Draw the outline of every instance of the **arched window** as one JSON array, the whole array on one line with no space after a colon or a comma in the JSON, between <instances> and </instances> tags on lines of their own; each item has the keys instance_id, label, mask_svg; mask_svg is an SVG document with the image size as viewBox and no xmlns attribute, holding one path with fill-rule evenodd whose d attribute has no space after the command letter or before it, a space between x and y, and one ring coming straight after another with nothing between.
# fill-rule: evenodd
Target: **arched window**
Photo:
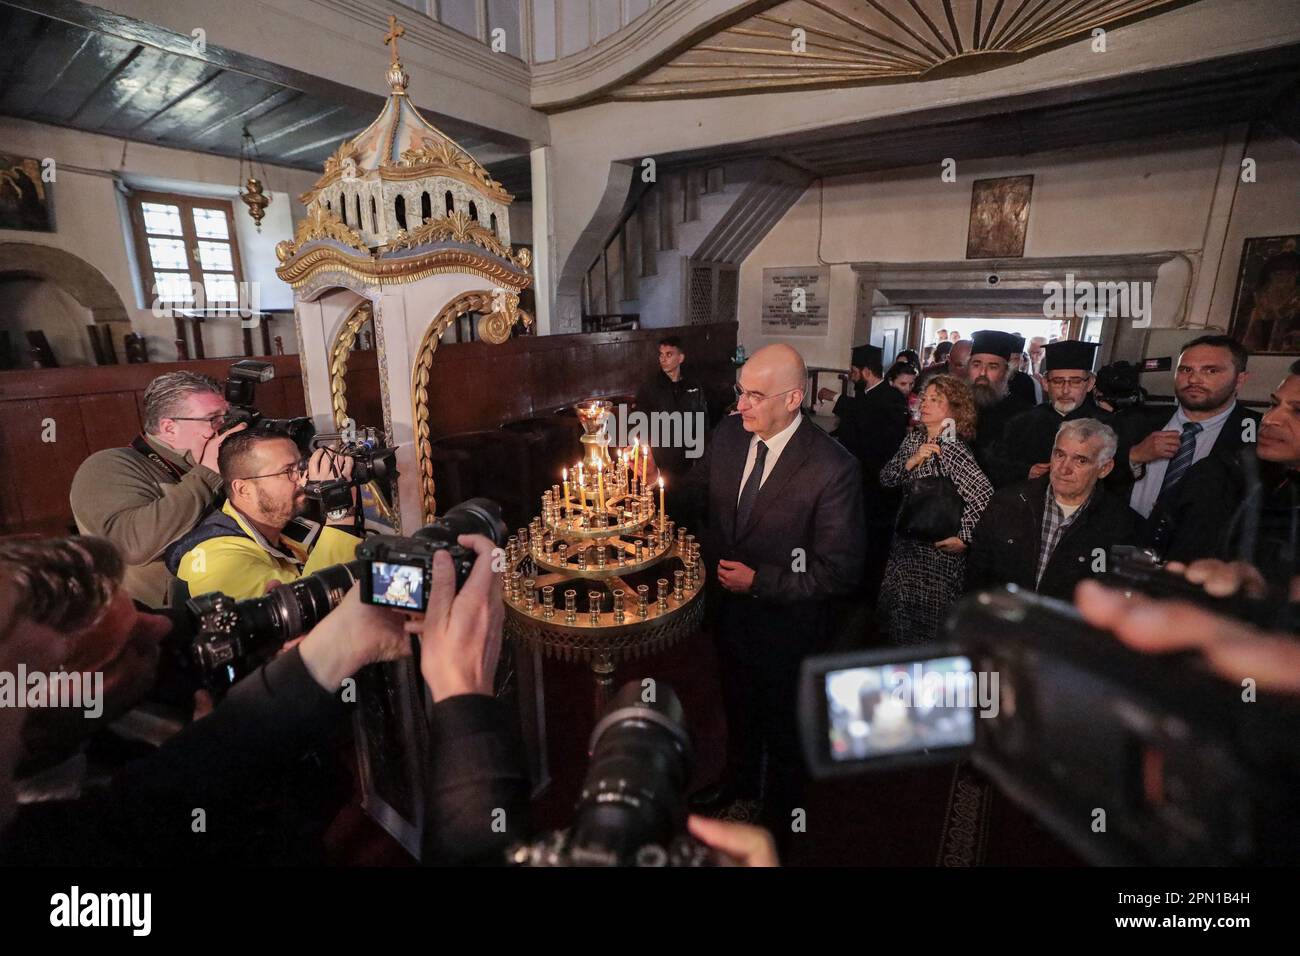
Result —
<instances>
[{"instance_id":1,"label":"arched window","mask_svg":"<svg viewBox=\"0 0 1300 956\"><path fill-rule=\"evenodd\" d=\"M430 194L426 191L422 193L421 204L421 216L422 222L427 222L432 218Z\"/></svg>"},{"instance_id":2,"label":"arched window","mask_svg":"<svg viewBox=\"0 0 1300 956\"><path fill-rule=\"evenodd\" d=\"M354 197L354 209L356 225L357 228L363 228L360 199L359 192Z\"/></svg>"},{"instance_id":3,"label":"arched window","mask_svg":"<svg viewBox=\"0 0 1300 956\"><path fill-rule=\"evenodd\" d=\"M346 195L342 194L340 196L341 203L340 208L341 218L344 225L348 225L348 211L346 199L347 199Z\"/></svg>"},{"instance_id":4,"label":"arched window","mask_svg":"<svg viewBox=\"0 0 1300 956\"><path fill-rule=\"evenodd\" d=\"M472 200L469 204L469 216L471 220L477 222L478 220L478 213L476 205Z\"/></svg>"},{"instance_id":5,"label":"arched window","mask_svg":"<svg viewBox=\"0 0 1300 956\"><path fill-rule=\"evenodd\" d=\"M499 234L498 233L497 215L494 212L490 217L490 224L491 232L495 235Z\"/></svg>"},{"instance_id":6,"label":"arched window","mask_svg":"<svg viewBox=\"0 0 1300 956\"><path fill-rule=\"evenodd\" d=\"M379 229L376 203L373 194L370 198L370 206L372 231L377 233Z\"/></svg>"},{"instance_id":7,"label":"arched window","mask_svg":"<svg viewBox=\"0 0 1300 956\"><path fill-rule=\"evenodd\" d=\"M449 190L445 192L445 199L446 215L450 216L454 211L454 201L452 192Z\"/></svg>"},{"instance_id":8,"label":"arched window","mask_svg":"<svg viewBox=\"0 0 1300 956\"><path fill-rule=\"evenodd\" d=\"M399 195L395 199L394 206L395 220L399 228L403 230L407 228L404 197Z\"/></svg>"}]
</instances>

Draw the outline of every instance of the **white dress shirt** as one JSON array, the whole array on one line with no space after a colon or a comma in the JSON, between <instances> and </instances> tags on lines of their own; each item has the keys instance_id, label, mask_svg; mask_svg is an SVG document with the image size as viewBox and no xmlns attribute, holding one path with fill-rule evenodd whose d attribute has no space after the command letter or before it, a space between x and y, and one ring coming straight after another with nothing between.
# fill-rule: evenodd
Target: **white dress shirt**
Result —
<instances>
[{"instance_id":1,"label":"white dress shirt","mask_svg":"<svg viewBox=\"0 0 1300 956\"><path fill-rule=\"evenodd\" d=\"M1146 464L1145 472L1142 478L1135 482L1130 499L1130 506L1145 518L1150 516L1160 494L1162 484L1171 459L1159 458ZM1196 436L1192 465L1209 455L1227 419L1235 409L1237 404L1235 400L1227 409L1212 418L1200 422L1202 429ZM1181 405L1163 429L1177 432L1181 435L1184 423L1190 422Z\"/></svg>"},{"instance_id":2,"label":"white dress shirt","mask_svg":"<svg viewBox=\"0 0 1300 956\"><path fill-rule=\"evenodd\" d=\"M786 428L764 441L767 448L764 466L764 472L760 480L760 488L771 474L782 452L803 421L803 414L797 414L794 419ZM752 471L756 459L759 436L755 433L751 438L745 467L743 472L737 497L737 503Z\"/></svg>"}]
</instances>

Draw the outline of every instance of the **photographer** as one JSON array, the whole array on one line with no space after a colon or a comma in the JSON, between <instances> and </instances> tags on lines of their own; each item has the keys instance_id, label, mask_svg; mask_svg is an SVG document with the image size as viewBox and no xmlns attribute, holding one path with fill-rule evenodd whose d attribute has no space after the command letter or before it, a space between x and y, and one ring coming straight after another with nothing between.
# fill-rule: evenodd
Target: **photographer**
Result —
<instances>
[{"instance_id":1,"label":"photographer","mask_svg":"<svg viewBox=\"0 0 1300 956\"><path fill-rule=\"evenodd\" d=\"M89 456L76 471L70 491L70 504L80 532L105 537L119 549L127 565L125 584L128 594L152 607L164 607L172 580L161 558L169 545L194 528L216 504L223 486L218 471L218 453L223 441L243 424L220 434L217 430L229 407L218 382L194 372L181 371L164 374L153 380L144 393L144 432L126 448L104 449Z\"/></svg>"},{"instance_id":2,"label":"photographer","mask_svg":"<svg viewBox=\"0 0 1300 956\"><path fill-rule=\"evenodd\" d=\"M223 444L217 462L227 490L227 503L168 549L167 568L187 585L189 597L217 591L236 599L259 597L275 584L290 583L332 565L352 560L360 540L341 526L320 527L299 519L308 501L304 482L351 476L352 460L343 456L337 470L327 449L317 449L309 461L302 461L296 442L275 430L256 428L232 437Z\"/></svg>"},{"instance_id":3,"label":"photographer","mask_svg":"<svg viewBox=\"0 0 1300 956\"><path fill-rule=\"evenodd\" d=\"M406 630L416 626L421 636L421 671L431 690L433 754L426 819L431 843L443 863L497 859L527 826L527 779L506 727L506 718L491 690L501 636L501 582L491 570L492 543L481 537L462 536L459 543L476 551L475 567L458 595L451 561L444 551L434 558L431 609L420 625L407 624L397 612L364 604L355 588L295 646L237 684L211 715L187 727L151 756L128 765L107 787L75 798L23 806L0 842L0 860L7 863L132 865L230 859L231 854L263 855L265 848L246 838L242 809L265 789L267 778L330 732L344 728L349 709L338 692L345 679L370 663L395 660L411 653ZM0 670L52 670L68 650L67 637L32 620L33 609L45 606L38 590L22 586L15 567L0 562ZM24 708L0 708L0 826L13 803L12 770L17 759ZM505 832L493 832L494 809L506 810ZM78 574L91 580L94 569L83 566ZM203 810L204 827L196 827L196 810Z\"/></svg>"}]
</instances>

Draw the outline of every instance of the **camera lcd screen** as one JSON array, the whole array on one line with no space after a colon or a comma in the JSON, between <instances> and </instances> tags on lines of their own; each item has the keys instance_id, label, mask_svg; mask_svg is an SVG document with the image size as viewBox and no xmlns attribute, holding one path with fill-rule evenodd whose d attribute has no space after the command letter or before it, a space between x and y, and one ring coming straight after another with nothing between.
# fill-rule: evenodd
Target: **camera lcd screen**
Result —
<instances>
[{"instance_id":1,"label":"camera lcd screen","mask_svg":"<svg viewBox=\"0 0 1300 956\"><path fill-rule=\"evenodd\" d=\"M977 685L969 657L949 656L829 671L825 675L829 756L835 762L852 762L880 757L970 746L974 743L974 722Z\"/></svg>"},{"instance_id":2,"label":"camera lcd screen","mask_svg":"<svg viewBox=\"0 0 1300 956\"><path fill-rule=\"evenodd\" d=\"M373 561L371 565L371 603L395 608L420 611L424 609L424 571L423 566Z\"/></svg>"}]
</instances>

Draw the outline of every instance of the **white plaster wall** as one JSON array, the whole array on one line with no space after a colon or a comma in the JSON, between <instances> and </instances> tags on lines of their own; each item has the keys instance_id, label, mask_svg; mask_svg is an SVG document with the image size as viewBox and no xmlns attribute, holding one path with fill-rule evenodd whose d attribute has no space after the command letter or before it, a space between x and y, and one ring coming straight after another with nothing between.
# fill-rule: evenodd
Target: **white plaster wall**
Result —
<instances>
[{"instance_id":1,"label":"white plaster wall","mask_svg":"<svg viewBox=\"0 0 1300 956\"><path fill-rule=\"evenodd\" d=\"M942 183L937 165L826 180L820 255L827 262L909 262L964 261L973 180L1033 173L1034 180L1025 248L1025 258L1182 252L1160 268L1155 289L1152 329L1188 325L1193 331L1173 332L1146 345L1151 334L1121 337L1127 358L1141 353L1169 354L1169 338L1189 340L1200 326L1228 326L1243 241L1248 236L1300 234L1300 143L1267 134L1245 149L1257 162L1259 180L1252 184L1221 183L1221 168L1233 176L1244 144L1227 130L1092 148L958 163L956 183ZM778 339L761 336L762 268L817 264L819 187L815 183L744 261L740 278L740 340L748 351ZM849 266L832 266L830 335L822 338L788 337L810 364L844 366L855 317L854 286L838 276ZM1292 358L1260 357L1252 361L1253 379L1247 398L1263 398ZM1214 213L1216 191L1228 205L1225 216ZM1203 265L1204 249L1223 251ZM1157 375L1149 383L1158 390L1164 384Z\"/></svg>"},{"instance_id":2,"label":"white plaster wall","mask_svg":"<svg viewBox=\"0 0 1300 956\"><path fill-rule=\"evenodd\" d=\"M172 319L155 317L140 287L130 237L114 176L152 187L171 185L176 191L202 195L233 195L240 176L237 160L129 142L124 155L122 140L18 120L0 117L0 142L5 150L23 156L55 159L57 176L52 188L56 231L50 233L7 230L0 234L0 241L27 242L56 247L81 258L100 270L121 296L134 331L146 336L152 361L175 361ZM303 215L297 196L314 182L316 174L271 166L268 170L272 199L259 236L239 199L234 199L236 232L247 280L259 282L263 309L292 307L292 293L275 275L274 244L292 236L293 220ZM243 355L239 322L209 323L203 328L207 356ZM298 350L292 323L280 321L274 327L289 354Z\"/></svg>"}]
</instances>

